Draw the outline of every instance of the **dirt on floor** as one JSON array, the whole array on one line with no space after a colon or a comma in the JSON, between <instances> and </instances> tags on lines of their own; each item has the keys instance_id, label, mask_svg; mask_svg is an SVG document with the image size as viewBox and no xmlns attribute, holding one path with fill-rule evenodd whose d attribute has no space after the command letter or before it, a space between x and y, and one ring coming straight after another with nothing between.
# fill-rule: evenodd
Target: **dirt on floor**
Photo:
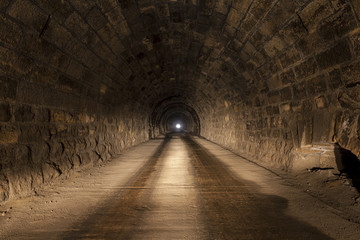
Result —
<instances>
[{"instance_id":1,"label":"dirt on floor","mask_svg":"<svg viewBox=\"0 0 360 240\"><path fill-rule=\"evenodd\" d=\"M276 173L290 183L305 192L337 210L337 214L352 222L360 223L360 191L356 185L354 185L353 180L347 174L334 171L334 169L310 169L299 171L287 172L287 173L272 169Z\"/></svg>"}]
</instances>

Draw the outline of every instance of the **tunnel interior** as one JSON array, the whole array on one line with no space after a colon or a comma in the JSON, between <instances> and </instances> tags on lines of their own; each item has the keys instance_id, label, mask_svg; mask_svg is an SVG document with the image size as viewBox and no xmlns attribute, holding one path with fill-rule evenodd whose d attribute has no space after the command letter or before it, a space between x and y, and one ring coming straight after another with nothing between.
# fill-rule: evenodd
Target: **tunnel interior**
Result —
<instances>
[{"instance_id":1,"label":"tunnel interior","mask_svg":"<svg viewBox=\"0 0 360 240\"><path fill-rule=\"evenodd\" d=\"M316 167L323 168L336 167L335 143L356 156L360 156L360 58L359 2L352 0L268 0L167 0L161 1L139 0L66 0L62 1L40 0L2 0L0 4L0 201L33 193L38 188L75 169L109 160L126 149L173 130L173 123L180 120L184 131L203 137L259 164L289 171Z\"/></svg>"},{"instance_id":2,"label":"tunnel interior","mask_svg":"<svg viewBox=\"0 0 360 240\"><path fill-rule=\"evenodd\" d=\"M175 113L171 115L165 120L165 124L166 128L165 127L166 132L185 131L185 132L189 131L193 127L188 116L182 113Z\"/></svg>"}]
</instances>

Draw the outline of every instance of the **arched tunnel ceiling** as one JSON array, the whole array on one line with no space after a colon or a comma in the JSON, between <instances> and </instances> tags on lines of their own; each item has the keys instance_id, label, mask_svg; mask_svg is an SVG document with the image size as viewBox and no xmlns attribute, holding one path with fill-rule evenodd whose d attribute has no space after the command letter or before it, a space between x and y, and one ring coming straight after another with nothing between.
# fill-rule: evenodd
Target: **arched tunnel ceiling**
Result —
<instances>
[{"instance_id":1,"label":"arched tunnel ceiling","mask_svg":"<svg viewBox=\"0 0 360 240\"><path fill-rule=\"evenodd\" d=\"M128 30L126 39L130 39L128 48L131 56L135 56L131 61L137 61L150 84L144 87L155 95L149 96L153 103L162 98L175 95L182 95L189 102L205 97L211 99L228 94L234 97L246 91L246 84L241 79L238 70L230 57L226 47L234 37L236 29L240 25L240 21L245 15L250 5L251 1L144 1L138 1L136 5L135 1L120 1L120 11L117 13L122 15L124 19L121 23L124 28ZM233 35L226 31L232 27ZM231 75L231 81L227 80L227 75ZM137 83L140 87L145 81Z\"/></svg>"},{"instance_id":2,"label":"arched tunnel ceiling","mask_svg":"<svg viewBox=\"0 0 360 240\"><path fill-rule=\"evenodd\" d=\"M66 52L65 56L57 51L56 68L66 69L66 54L70 53L75 60L71 60L66 72L82 84L100 91L109 102L137 101L139 105L147 106L150 112L158 102L170 96L182 96L186 104L193 104L195 110L223 102L240 102L251 106L255 100L259 104L266 104L268 98L273 96L272 90L279 90L294 80L295 76L290 76L288 66L312 55L318 57L313 65L322 65L320 53L334 44L332 40L340 38L352 30L357 26L356 10L351 1L341 1L319 0L312 1L298 0L294 1L282 0L164 0L160 1L150 0L69 0L63 1L34 0L22 2L18 1L4 4L9 15L39 34L27 34L20 47L21 50L44 61L41 55L47 56L55 50L52 44ZM6 46L15 47L18 42L11 42L9 37L4 39ZM10 25L6 27L15 33L20 30ZM33 49L29 47L35 44L40 45ZM341 16L343 20L337 20L337 15Z\"/></svg>"}]
</instances>

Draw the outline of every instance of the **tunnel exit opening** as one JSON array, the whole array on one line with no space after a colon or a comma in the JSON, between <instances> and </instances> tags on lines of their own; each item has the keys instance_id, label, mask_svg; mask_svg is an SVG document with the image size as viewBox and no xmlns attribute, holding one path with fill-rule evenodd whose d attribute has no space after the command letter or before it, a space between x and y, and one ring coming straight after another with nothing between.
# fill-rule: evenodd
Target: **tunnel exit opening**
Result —
<instances>
[{"instance_id":1,"label":"tunnel exit opening","mask_svg":"<svg viewBox=\"0 0 360 240\"><path fill-rule=\"evenodd\" d=\"M175 98L166 99L158 103L155 107L153 111L149 120L149 132L150 138L155 138L161 134L165 134L173 132L185 132L194 135L200 135L200 121L197 113L193 108L174 97Z\"/></svg>"}]
</instances>

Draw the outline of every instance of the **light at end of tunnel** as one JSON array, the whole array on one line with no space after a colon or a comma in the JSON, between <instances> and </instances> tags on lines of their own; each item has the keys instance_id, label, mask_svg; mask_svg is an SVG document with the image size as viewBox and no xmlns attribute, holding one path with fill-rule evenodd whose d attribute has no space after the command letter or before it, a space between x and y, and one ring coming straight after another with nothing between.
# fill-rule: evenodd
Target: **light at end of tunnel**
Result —
<instances>
[{"instance_id":1,"label":"light at end of tunnel","mask_svg":"<svg viewBox=\"0 0 360 240\"><path fill-rule=\"evenodd\" d=\"M176 124L176 128L179 129L181 128L181 124Z\"/></svg>"}]
</instances>

